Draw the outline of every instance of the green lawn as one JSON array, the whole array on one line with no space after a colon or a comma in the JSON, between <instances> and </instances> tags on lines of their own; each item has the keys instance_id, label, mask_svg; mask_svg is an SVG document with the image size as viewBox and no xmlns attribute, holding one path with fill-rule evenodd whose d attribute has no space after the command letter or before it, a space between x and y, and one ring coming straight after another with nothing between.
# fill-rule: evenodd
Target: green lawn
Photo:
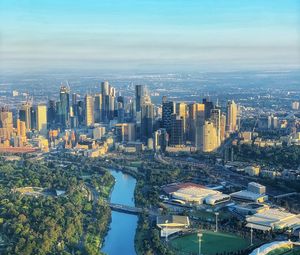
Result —
<instances>
[{"instance_id":1,"label":"green lawn","mask_svg":"<svg viewBox=\"0 0 300 255\"><path fill-rule=\"evenodd\" d=\"M221 233L217 233L209 231L203 231L202 244L202 255L213 255L217 253L228 252L233 252L244 249L248 247L250 243L249 241L237 236L230 234ZM171 246L178 250L186 252L190 252L198 254L198 250L199 244L197 234L192 234L186 236L180 237L170 241Z\"/></svg>"},{"instance_id":2,"label":"green lawn","mask_svg":"<svg viewBox=\"0 0 300 255\"><path fill-rule=\"evenodd\" d=\"M291 250L290 250L286 248L279 248L281 249L277 249L273 251L272 251L266 255L300 255L300 248L295 248Z\"/></svg>"}]
</instances>

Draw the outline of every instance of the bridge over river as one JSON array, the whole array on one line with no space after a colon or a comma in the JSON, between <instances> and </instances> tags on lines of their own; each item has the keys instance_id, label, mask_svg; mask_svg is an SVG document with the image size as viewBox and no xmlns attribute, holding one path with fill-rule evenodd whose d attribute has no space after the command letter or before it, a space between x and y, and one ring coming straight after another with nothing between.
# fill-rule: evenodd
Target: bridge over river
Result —
<instances>
[{"instance_id":1,"label":"bridge over river","mask_svg":"<svg viewBox=\"0 0 300 255\"><path fill-rule=\"evenodd\" d=\"M119 204L113 203L109 203L110 208L114 211L118 211L120 212L132 214L139 214L143 212L143 209L141 208Z\"/></svg>"}]
</instances>

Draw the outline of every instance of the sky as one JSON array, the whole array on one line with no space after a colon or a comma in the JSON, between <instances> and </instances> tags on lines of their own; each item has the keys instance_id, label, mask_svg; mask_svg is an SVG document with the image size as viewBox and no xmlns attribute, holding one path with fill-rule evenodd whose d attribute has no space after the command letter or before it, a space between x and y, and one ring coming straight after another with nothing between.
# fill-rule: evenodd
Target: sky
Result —
<instances>
[{"instance_id":1,"label":"sky","mask_svg":"<svg viewBox=\"0 0 300 255\"><path fill-rule=\"evenodd\" d=\"M228 70L249 69L300 68L300 0L119 0L0 0L0 71L11 70L65 69L126 70L144 70L153 71L166 70L175 71Z\"/></svg>"}]
</instances>

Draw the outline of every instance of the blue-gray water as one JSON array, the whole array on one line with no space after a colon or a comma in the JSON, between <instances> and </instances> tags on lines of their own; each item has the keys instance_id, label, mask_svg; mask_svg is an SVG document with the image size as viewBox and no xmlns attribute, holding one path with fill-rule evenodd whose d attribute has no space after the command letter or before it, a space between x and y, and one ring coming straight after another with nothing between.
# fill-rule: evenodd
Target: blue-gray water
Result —
<instances>
[{"instance_id":1,"label":"blue-gray water","mask_svg":"<svg viewBox=\"0 0 300 255\"><path fill-rule=\"evenodd\" d=\"M134 240L137 224L138 219L136 215L131 215L123 213L117 212L112 211L112 220L109 231L105 239L104 245L102 249L103 252L109 255L135 255ZM134 191L136 183L136 180L132 177L126 174L112 170L111 172L114 177L116 181L111 196L111 202L114 203L132 206L134 206Z\"/></svg>"}]
</instances>

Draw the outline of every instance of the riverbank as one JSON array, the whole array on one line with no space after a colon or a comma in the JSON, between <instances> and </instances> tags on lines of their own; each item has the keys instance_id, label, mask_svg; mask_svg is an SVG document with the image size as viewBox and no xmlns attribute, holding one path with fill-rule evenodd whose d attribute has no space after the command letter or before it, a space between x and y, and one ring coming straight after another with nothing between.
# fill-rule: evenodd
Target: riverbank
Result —
<instances>
[{"instance_id":1,"label":"riverbank","mask_svg":"<svg viewBox=\"0 0 300 255\"><path fill-rule=\"evenodd\" d=\"M109 226L111 221L111 210L107 202L110 196L110 194L113 189L115 182L109 170L106 168L105 177L100 180L94 177L92 181L94 187L90 187L91 192L93 195L93 205L92 212L94 220L88 225L86 233L84 237L84 245L85 249L88 254L99 254L99 251L103 245L106 236L109 230Z\"/></svg>"}]
</instances>

